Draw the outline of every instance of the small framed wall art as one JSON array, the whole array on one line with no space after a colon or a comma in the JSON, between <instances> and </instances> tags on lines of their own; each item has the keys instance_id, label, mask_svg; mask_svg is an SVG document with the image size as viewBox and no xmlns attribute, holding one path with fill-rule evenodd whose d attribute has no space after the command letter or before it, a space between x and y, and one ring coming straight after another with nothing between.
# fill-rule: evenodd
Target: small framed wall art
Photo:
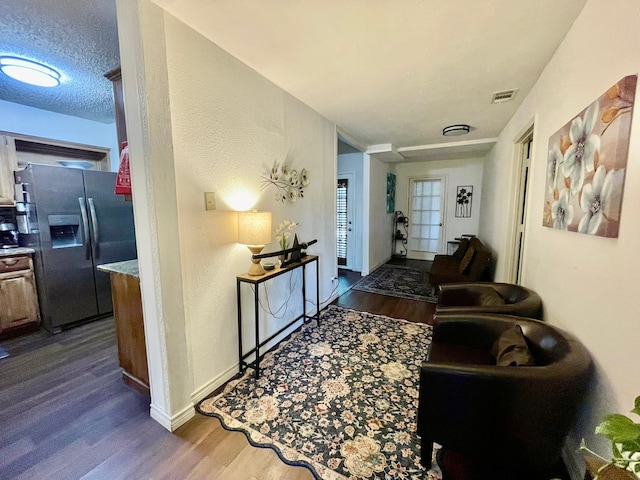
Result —
<instances>
[{"instance_id":1,"label":"small framed wall art","mask_svg":"<svg viewBox=\"0 0 640 480\"><path fill-rule=\"evenodd\" d=\"M456 204L455 213L455 217L459 217L466 218L471 217L472 208L473 186L458 186L457 189Z\"/></svg>"},{"instance_id":2,"label":"small framed wall art","mask_svg":"<svg viewBox=\"0 0 640 480\"><path fill-rule=\"evenodd\" d=\"M386 204L386 209L387 213L395 213L395 199L396 179L396 175L392 173L387 173L387 181Z\"/></svg>"}]
</instances>

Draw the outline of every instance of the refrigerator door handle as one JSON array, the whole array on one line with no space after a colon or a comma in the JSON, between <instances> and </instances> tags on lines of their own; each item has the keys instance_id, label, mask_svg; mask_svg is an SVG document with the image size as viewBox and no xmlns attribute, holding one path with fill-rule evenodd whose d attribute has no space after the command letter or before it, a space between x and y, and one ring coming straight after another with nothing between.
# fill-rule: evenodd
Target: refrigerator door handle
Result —
<instances>
[{"instance_id":1,"label":"refrigerator door handle","mask_svg":"<svg viewBox=\"0 0 640 480\"><path fill-rule=\"evenodd\" d=\"M89 197L88 200L91 222L93 233L93 238L92 238L94 250L94 258L96 261L99 257L99 230L97 216L94 202L93 198Z\"/></svg>"},{"instance_id":2,"label":"refrigerator door handle","mask_svg":"<svg viewBox=\"0 0 640 480\"><path fill-rule=\"evenodd\" d=\"M84 197L79 197L78 200L80 206L82 221L83 234L85 245L85 255L86 259L90 259L90 245L89 234L88 219L85 201Z\"/></svg>"}]
</instances>

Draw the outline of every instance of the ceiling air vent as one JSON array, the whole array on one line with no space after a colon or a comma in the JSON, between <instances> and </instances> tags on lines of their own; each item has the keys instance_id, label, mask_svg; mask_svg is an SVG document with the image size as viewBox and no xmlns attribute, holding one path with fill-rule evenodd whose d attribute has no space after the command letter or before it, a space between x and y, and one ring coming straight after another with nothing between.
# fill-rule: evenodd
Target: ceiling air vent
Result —
<instances>
[{"instance_id":1,"label":"ceiling air vent","mask_svg":"<svg viewBox=\"0 0 640 480\"><path fill-rule=\"evenodd\" d=\"M493 93L491 101L492 104L503 103L511 100L518 94L518 89L512 89L510 90L506 90Z\"/></svg>"}]
</instances>

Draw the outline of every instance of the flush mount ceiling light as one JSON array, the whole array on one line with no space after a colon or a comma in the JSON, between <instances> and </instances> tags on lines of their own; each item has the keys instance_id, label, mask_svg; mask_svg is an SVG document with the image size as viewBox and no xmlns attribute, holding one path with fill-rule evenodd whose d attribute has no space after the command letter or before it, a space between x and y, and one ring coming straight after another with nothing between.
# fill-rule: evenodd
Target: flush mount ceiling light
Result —
<instances>
[{"instance_id":1,"label":"flush mount ceiling light","mask_svg":"<svg viewBox=\"0 0 640 480\"><path fill-rule=\"evenodd\" d=\"M458 124L456 125L452 125L448 126L443 129L443 136L458 136L467 134L470 130L470 126L465 124Z\"/></svg>"},{"instance_id":2,"label":"flush mount ceiling light","mask_svg":"<svg viewBox=\"0 0 640 480\"><path fill-rule=\"evenodd\" d=\"M0 70L7 75L19 81L33 85L47 87L54 87L60 85L60 73L53 69L37 62L17 57L5 56L0 56Z\"/></svg>"}]
</instances>

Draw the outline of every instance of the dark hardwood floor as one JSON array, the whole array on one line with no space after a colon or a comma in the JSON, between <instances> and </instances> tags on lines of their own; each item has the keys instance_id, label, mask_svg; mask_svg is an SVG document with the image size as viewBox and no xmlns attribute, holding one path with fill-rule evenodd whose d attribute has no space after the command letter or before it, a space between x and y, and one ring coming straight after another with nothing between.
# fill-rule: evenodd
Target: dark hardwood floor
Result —
<instances>
[{"instance_id":1,"label":"dark hardwood floor","mask_svg":"<svg viewBox=\"0 0 640 480\"><path fill-rule=\"evenodd\" d=\"M435 308L435 304L420 301L387 296L369 293L357 290L351 289L336 299L332 304L344 307L390 317L404 319L419 323L427 323L431 325Z\"/></svg>"},{"instance_id":2,"label":"dark hardwood floor","mask_svg":"<svg viewBox=\"0 0 640 480\"><path fill-rule=\"evenodd\" d=\"M342 294L332 303L343 307L407 320L419 323L426 323L431 324L435 310L435 304L419 301L369 293L357 290L341 288L345 286L351 287L361 276L353 272L341 270L339 274L340 286L339 292ZM388 263L410 267L415 269L428 270L433 262L422 260L395 258Z\"/></svg>"},{"instance_id":3,"label":"dark hardwood floor","mask_svg":"<svg viewBox=\"0 0 640 480\"><path fill-rule=\"evenodd\" d=\"M271 449L252 448L242 433L225 431L217 419L198 415L172 434L149 417L149 399L123 384L117 360L114 319L107 318L70 329L53 336L41 331L0 342L11 356L0 360L0 479L137 479L141 478L196 479L312 479L310 472L302 467L291 467L283 463ZM340 279L344 293L333 303L344 307L420 322L430 323L434 306L426 303L348 290L361 275L343 272Z\"/></svg>"}]
</instances>

